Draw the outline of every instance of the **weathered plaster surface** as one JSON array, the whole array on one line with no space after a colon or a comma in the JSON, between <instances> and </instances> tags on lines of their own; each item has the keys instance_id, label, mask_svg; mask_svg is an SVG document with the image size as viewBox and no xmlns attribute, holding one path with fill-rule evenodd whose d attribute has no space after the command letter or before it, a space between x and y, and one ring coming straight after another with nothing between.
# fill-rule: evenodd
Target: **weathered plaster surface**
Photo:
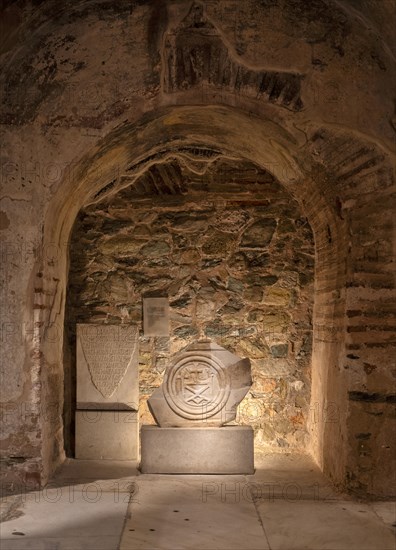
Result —
<instances>
[{"instance_id":1,"label":"weathered plaster surface","mask_svg":"<svg viewBox=\"0 0 396 550\"><path fill-rule=\"evenodd\" d=\"M164 71L169 63L165 50L167 36L180 37L180 25L192 6L187 2L165 0L158 2L118 2L78 1L61 5L55 1L3 3L6 24L1 59L2 136L0 225L2 234L2 354L3 417L6 428L0 444L6 466L4 482L43 483L63 457L63 364L64 360L63 329L67 274L67 251L71 228L79 210L94 200L94 194L128 170L134 173L148 169L151 156L184 144L214 147L231 156L246 158L273 173L299 203L312 228L315 240L316 262L311 404L316 414L309 427L313 455L338 484L363 493L384 496L394 493L388 480L395 439L386 426L393 413L394 377L394 333L391 325L394 284L390 260L392 254L394 195L395 69L390 41L393 3L278 0L204 2L204 23L212 28L211 40L198 32L190 33L206 53L175 87L167 88ZM274 78L272 92L256 79L265 74L301 74L300 109L290 109L280 98L285 97L290 79ZM225 79L213 43L233 63L235 79ZM214 82L198 71L209 66L214 70ZM376 418L368 437L367 421ZM193 43L186 43L184 51L191 51Z\"/></svg>"}]
</instances>

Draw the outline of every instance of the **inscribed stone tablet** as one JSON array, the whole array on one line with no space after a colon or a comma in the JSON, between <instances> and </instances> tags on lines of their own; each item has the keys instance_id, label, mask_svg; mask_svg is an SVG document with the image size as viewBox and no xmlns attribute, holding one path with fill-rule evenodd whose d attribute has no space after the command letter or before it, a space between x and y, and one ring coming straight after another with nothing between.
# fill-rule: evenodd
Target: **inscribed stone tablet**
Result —
<instances>
[{"instance_id":1,"label":"inscribed stone tablet","mask_svg":"<svg viewBox=\"0 0 396 550\"><path fill-rule=\"evenodd\" d=\"M137 410L138 406L138 332L137 327L129 325L113 325L77 324L77 409L96 409Z\"/></svg>"},{"instance_id":2,"label":"inscribed stone tablet","mask_svg":"<svg viewBox=\"0 0 396 550\"><path fill-rule=\"evenodd\" d=\"M167 298L161 297L154 298L150 297L151 298L143 298L144 334L146 336L169 336L169 306Z\"/></svg>"}]
</instances>

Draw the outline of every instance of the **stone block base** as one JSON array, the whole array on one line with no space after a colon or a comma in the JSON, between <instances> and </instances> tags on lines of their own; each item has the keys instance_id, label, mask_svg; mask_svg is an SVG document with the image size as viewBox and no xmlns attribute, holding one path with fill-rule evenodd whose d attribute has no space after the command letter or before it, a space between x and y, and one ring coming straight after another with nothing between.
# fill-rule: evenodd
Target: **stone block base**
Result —
<instances>
[{"instance_id":1,"label":"stone block base","mask_svg":"<svg viewBox=\"0 0 396 550\"><path fill-rule=\"evenodd\" d=\"M108 411L76 410L76 443L75 456L77 459L96 460L104 459L113 460L138 460L138 415L136 412L120 411Z\"/></svg>"},{"instance_id":2,"label":"stone block base","mask_svg":"<svg viewBox=\"0 0 396 550\"><path fill-rule=\"evenodd\" d=\"M146 473L171 474L250 474L254 473L254 452L253 431L252 427L244 426L208 427L186 428L181 427L173 428L163 428L155 426L142 426L141 431L141 472Z\"/></svg>"}]
</instances>

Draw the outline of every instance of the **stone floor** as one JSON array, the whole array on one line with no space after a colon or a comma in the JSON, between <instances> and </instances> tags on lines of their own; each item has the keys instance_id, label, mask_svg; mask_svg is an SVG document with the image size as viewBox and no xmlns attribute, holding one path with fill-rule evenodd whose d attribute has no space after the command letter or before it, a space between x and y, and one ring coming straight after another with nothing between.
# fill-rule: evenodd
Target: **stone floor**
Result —
<instances>
[{"instance_id":1,"label":"stone floor","mask_svg":"<svg viewBox=\"0 0 396 550\"><path fill-rule=\"evenodd\" d=\"M256 463L256 473L251 476L200 476L140 475L134 464L108 461L80 461L68 460L50 485L45 490L4 498L1 504L1 550L233 550L395 550L395 502L360 503L335 493L309 457L290 455L270 455L261 457Z\"/></svg>"}]
</instances>

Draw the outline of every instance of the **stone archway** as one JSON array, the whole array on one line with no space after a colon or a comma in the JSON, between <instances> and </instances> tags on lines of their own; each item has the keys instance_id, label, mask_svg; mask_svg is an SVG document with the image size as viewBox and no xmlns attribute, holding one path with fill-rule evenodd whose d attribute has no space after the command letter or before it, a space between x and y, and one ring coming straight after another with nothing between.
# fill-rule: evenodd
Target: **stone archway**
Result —
<instances>
[{"instance_id":1,"label":"stone archway","mask_svg":"<svg viewBox=\"0 0 396 550\"><path fill-rule=\"evenodd\" d=\"M250 116L235 109L223 107L173 107L146 116L136 125L124 124L105 138L98 147L80 161L66 179L48 209L44 231L43 250L57 250L56 256L49 254L43 255L43 263L39 268L40 281L48 300L46 306L38 310L37 322L49 327L63 327L68 259L67 252L71 229L78 212L82 206L117 185L117 175L125 172L140 174L161 155L178 148L200 146L220 149L223 154L248 159L273 174L302 206L314 232L316 249L316 269L314 327L322 332L322 336L314 344L312 359L312 404L318 403L319 412L310 419L311 451L323 468L325 456L335 478L341 480L345 463L341 458L344 424L339 422L332 424L332 432L325 430L321 416L326 403L334 401L338 391L338 378L330 374L331 366L342 350L343 342L339 319L343 318L344 242L342 227L337 221L334 210L326 201L326 192L319 177L315 180L316 175L310 157L297 148L295 140L280 127L270 121ZM35 342L36 362L42 366L45 373L42 388L42 406L53 410L53 404L63 402L62 370L64 346L62 329L55 340L45 336ZM62 423L60 414L52 414L43 420L43 453L44 479L47 479L53 469L63 456ZM337 398L337 414L342 415L347 405ZM329 295L335 297L330 302Z\"/></svg>"},{"instance_id":2,"label":"stone archway","mask_svg":"<svg viewBox=\"0 0 396 550\"><path fill-rule=\"evenodd\" d=\"M5 185L2 225L6 241L4 353L3 407L6 412L3 446L6 463L5 479L40 485L63 458L62 410L63 390L63 318L70 229L80 207L116 187L120 171L143 172L159 155L181 147L202 147L246 159L273 173L300 203L314 229L316 249L316 278L312 383L311 448L321 467L345 488L377 496L389 496L395 449L388 436L393 430L394 339L391 325L394 288L394 97L391 12L381 3L372 10L352 8L350 0L331 2L233 2L183 2L166 0L160 2L110 3L92 1L92 13L79 2L61 9L47 0L34 7L5 5L4 14L8 22L2 66L4 106L1 115L5 140L2 181Z\"/></svg>"},{"instance_id":3,"label":"stone archway","mask_svg":"<svg viewBox=\"0 0 396 550\"><path fill-rule=\"evenodd\" d=\"M67 291L66 320L71 361L65 361L65 414L68 419L74 412L76 328L77 323L120 324L134 323L140 330L140 422L152 425L153 419L147 408L147 399L162 380L165 368L175 354L198 339L210 338L233 353L250 359L253 370L253 388L239 409L237 423L254 425L256 449L300 451L307 445L306 423L309 416L314 264L313 235L300 206L271 174L246 161L223 157L219 151L185 146L161 156L140 176L121 175L118 182L81 210L74 225L70 245L70 266ZM157 338L144 338L142 316L144 296L165 296L169 305L170 333ZM65 427L65 438L70 431Z\"/></svg>"}]
</instances>

